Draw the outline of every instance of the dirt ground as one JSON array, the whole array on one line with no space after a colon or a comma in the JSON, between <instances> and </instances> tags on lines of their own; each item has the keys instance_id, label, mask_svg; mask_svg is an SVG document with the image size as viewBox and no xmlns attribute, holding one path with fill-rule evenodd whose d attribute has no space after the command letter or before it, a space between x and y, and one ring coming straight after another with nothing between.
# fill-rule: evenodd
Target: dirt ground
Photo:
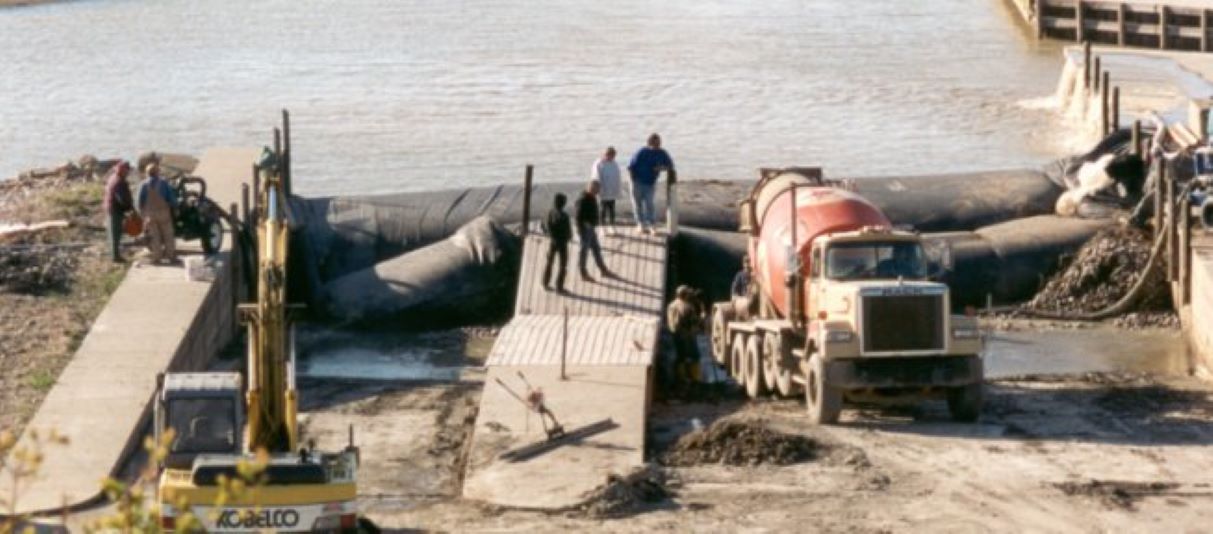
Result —
<instances>
[{"instance_id":1,"label":"dirt ground","mask_svg":"<svg viewBox=\"0 0 1213 534\"><path fill-rule=\"evenodd\" d=\"M480 531L687 531L804 531L891 532L929 529L946 532L999 531L1085 532L1090 531L1199 531L1213 519L1213 482L1208 475L1213 465L1207 444L1213 439L1213 387L1196 379L1107 372L1073 377L1038 376L992 382L986 387L987 406L979 424L952 423L942 402L926 402L912 408L847 409L839 426L808 427L802 402L790 400L655 405L651 424L652 464L642 475L635 506L598 514L593 503L578 509L550 512L504 509L459 499L460 450L474 416L480 388L474 378L456 383L383 386L325 385L343 392L331 398L331 405L307 417L309 432L322 431L332 439L343 439L345 422L377 428L363 439L363 510L385 530ZM720 420L805 438L811 452L800 463L743 465L703 464L671 466L660 463L680 438Z\"/></svg>"}]
</instances>

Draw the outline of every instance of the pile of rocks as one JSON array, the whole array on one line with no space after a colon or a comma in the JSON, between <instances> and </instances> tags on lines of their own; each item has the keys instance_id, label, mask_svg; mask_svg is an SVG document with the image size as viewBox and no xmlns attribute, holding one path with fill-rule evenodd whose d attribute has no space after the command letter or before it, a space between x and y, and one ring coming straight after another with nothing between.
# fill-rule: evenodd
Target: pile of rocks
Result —
<instances>
[{"instance_id":1,"label":"pile of rocks","mask_svg":"<svg viewBox=\"0 0 1213 534\"><path fill-rule=\"evenodd\" d=\"M672 495L666 486L667 480L664 472L650 465L625 476L609 475L605 485L591 493L580 509L590 517L606 519L624 517L637 513L654 504L665 500Z\"/></svg>"},{"instance_id":2,"label":"pile of rocks","mask_svg":"<svg viewBox=\"0 0 1213 534\"><path fill-rule=\"evenodd\" d=\"M66 291L74 277L79 259L79 250L62 247L34 247L0 247L0 291L36 295Z\"/></svg>"},{"instance_id":3,"label":"pile of rocks","mask_svg":"<svg viewBox=\"0 0 1213 534\"><path fill-rule=\"evenodd\" d=\"M778 432L767 427L760 421L726 420L715 423L708 427L688 434L679 439L663 457L663 463L674 466L689 466L701 464L720 464L740 466L750 466L763 464L784 465L815 459L822 447L809 437Z\"/></svg>"}]
</instances>

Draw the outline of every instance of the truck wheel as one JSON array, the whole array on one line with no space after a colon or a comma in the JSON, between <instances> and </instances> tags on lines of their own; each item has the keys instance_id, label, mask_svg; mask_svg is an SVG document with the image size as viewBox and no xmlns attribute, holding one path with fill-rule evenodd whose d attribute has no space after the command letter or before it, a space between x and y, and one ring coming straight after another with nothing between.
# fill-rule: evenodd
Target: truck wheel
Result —
<instances>
[{"instance_id":1,"label":"truck wheel","mask_svg":"<svg viewBox=\"0 0 1213 534\"><path fill-rule=\"evenodd\" d=\"M752 399L760 396L765 390L764 384L762 359L761 342L758 335L750 335L746 341L745 347L744 362L745 387L747 395Z\"/></svg>"},{"instance_id":2,"label":"truck wheel","mask_svg":"<svg viewBox=\"0 0 1213 534\"><path fill-rule=\"evenodd\" d=\"M807 405L810 421L814 424L831 424L837 422L841 411L842 399L842 391L829 385L827 381L824 362L820 355L813 353L808 362L805 388Z\"/></svg>"},{"instance_id":3,"label":"truck wheel","mask_svg":"<svg viewBox=\"0 0 1213 534\"><path fill-rule=\"evenodd\" d=\"M711 349L713 357L718 364L724 365L728 364L727 359L731 353L728 341L727 323L732 318L723 305L716 305L713 311L711 326Z\"/></svg>"},{"instance_id":4,"label":"truck wheel","mask_svg":"<svg viewBox=\"0 0 1213 534\"><path fill-rule=\"evenodd\" d=\"M981 382L964 386L952 388L947 391L947 399L949 410L953 420L960 422L975 422L979 418L983 402L983 391Z\"/></svg>"},{"instance_id":5,"label":"truck wheel","mask_svg":"<svg viewBox=\"0 0 1213 534\"><path fill-rule=\"evenodd\" d=\"M734 336L732 344L730 346L730 352L729 371L733 378L744 385L745 378L744 374L745 344L746 338L744 334L739 333Z\"/></svg>"},{"instance_id":6,"label":"truck wheel","mask_svg":"<svg viewBox=\"0 0 1213 534\"><path fill-rule=\"evenodd\" d=\"M764 369L764 375L767 379L767 387L781 396L789 397L796 393L795 384L792 379L792 372L788 365L791 360L791 347L785 341L782 334L776 333L768 333L764 339L764 361L767 365Z\"/></svg>"}]
</instances>

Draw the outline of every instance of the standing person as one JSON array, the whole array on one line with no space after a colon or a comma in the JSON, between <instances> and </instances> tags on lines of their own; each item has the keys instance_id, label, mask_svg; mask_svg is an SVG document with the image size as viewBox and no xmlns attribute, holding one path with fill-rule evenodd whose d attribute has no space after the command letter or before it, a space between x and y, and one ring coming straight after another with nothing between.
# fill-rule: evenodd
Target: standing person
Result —
<instances>
[{"instance_id":1,"label":"standing person","mask_svg":"<svg viewBox=\"0 0 1213 534\"><path fill-rule=\"evenodd\" d=\"M543 276L543 285L546 290L551 290L550 284L553 262L558 256L559 262L559 269L556 276L556 292L565 293L564 285L568 260L568 243L573 235L569 215L563 211L568 198L562 193L557 193L554 198L553 205L543 222L543 227L549 238L549 244Z\"/></svg>"},{"instance_id":2,"label":"standing person","mask_svg":"<svg viewBox=\"0 0 1213 534\"><path fill-rule=\"evenodd\" d=\"M675 361L675 377L678 389L689 392L698 379L700 357L697 344L697 336L702 328L702 311L695 301L695 292L689 286L683 285L676 289L676 298L667 306L667 327L673 336L676 356Z\"/></svg>"},{"instance_id":3,"label":"standing person","mask_svg":"<svg viewBox=\"0 0 1213 534\"><path fill-rule=\"evenodd\" d=\"M638 225L638 230L644 233L653 233L656 222L656 210L654 204L654 195L659 173L663 171L672 171L674 167L672 160L666 151L661 148L661 139L658 134L654 133L648 137L647 145L636 152L628 165L631 181L634 214Z\"/></svg>"},{"instance_id":4,"label":"standing person","mask_svg":"<svg viewBox=\"0 0 1213 534\"><path fill-rule=\"evenodd\" d=\"M175 250L175 235L173 227L173 214L177 204L176 194L171 185L161 177L158 159L152 159L145 168L146 179L141 183L138 192L138 209L144 220L144 231L150 253L152 263L157 263L163 260L174 264L177 260Z\"/></svg>"},{"instance_id":5,"label":"standing person","mask_svg":"<svg viewBox=\"0 0 1213 534\"><path fill-rule=\"evenodd\" d=\"M117 264L125 261L119 252L125 214L134 209L134 205L131 190L127 179L130 169L130 163L121 160L110 172L106 180L103 207L107 215L107 228L111 260Z\"/></svg>"},{"instance_id":6,"label":"standing person","mask_svg":"<svg viewBox=\"0 0 1213 534\"><path fill-rule=\"evenodd\" d=\"M578 199L575 208L575 217L580 244L579 259L578 266L583 280L593 282L594 280L589 273L586 263L588 253L592 252L595 262L603 277L611 278L613 275L604 262L596 231L599 220L598 203L598 194L601 187L599 181L595 180L589 183Z\"/></svg>"},{"instance_id":7,"label":"standing person","mask_svg":"<svg viewBox=\"0 0 1213 534\"><path fill-rule=\"evenodd\" d=\"M621 192L621 171L616 160L616 149L612 146L608 146L602 156L595 161L591 171L591 180L597 180L600 184L601 225L606 226L609 234L614 235L615 231L614 227L616 219L616 200Z\"/></svg>"}]
</instances>

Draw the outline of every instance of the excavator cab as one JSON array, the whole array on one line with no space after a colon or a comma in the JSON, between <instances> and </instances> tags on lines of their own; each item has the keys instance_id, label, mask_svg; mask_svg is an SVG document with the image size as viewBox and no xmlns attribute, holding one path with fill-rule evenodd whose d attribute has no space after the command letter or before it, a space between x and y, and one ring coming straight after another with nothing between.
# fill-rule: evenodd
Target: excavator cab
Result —
<instances>
[{"instance_id":1,"label":"excavator cab","mask_svg":"<svg viewBox=\"0 0 1213 534\"><path fill-rule=\"evenodd\" d=\"M155 434L158 443L167 430L172 429L173 435L165 461L166 467L174 469L190 469L199 455L210 454L238 455L243 449L244 406L241 379L239 373L172 373L164 376L155 405Z\"/></svg>"}]
</instances>

